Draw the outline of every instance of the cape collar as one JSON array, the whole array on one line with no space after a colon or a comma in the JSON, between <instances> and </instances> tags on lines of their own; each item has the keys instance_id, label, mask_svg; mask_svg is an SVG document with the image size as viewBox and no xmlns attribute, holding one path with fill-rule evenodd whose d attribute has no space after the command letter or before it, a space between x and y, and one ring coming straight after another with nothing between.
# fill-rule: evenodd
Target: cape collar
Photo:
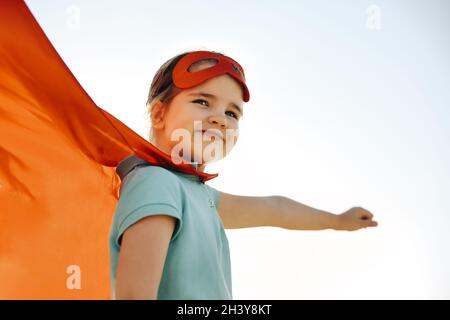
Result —
<instances>
[{"instance_id":1,"label":"cape collar","mask_svg":"<svg viewBox=\"0 0 450 320\"><path fill-rule=\"evenodd\" d=\"M139 157L133 154L128 156L121 161L116 168L116 172L119 176L122 182L128 173L130 173L134 168L139 167L147 166L151 164ZM191 180L196 181L200 181L205 182L199 175L197 170L198 168L198 162L192 162L191 165L196 171L192 173L188 172L183 172L176 170L178 174L183 176ZM166 169L173 170L172 168L168 168Z\"/></svg>"}]
</instances>

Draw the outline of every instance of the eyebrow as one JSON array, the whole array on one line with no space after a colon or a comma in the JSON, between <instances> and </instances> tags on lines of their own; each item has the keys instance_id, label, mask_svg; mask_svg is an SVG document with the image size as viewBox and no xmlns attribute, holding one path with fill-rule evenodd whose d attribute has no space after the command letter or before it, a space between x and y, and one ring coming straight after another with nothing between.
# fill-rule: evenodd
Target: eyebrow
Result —
<instances>
[{"instance_id":1,"label":"eyebrow","mask_svg":"<svg viewBox=\"0 0 450 320\"><path fill-rule=\"evenodd\" d=\"M189 94L189 96L202 96L213 99L213 100L217 100L217 97L215 95L203 92L197 92ZM230 105L239 111L239 112L243 117L243 113L241 109L236 103L232 102L230 102Z\"/></svg>"}]
</instances>

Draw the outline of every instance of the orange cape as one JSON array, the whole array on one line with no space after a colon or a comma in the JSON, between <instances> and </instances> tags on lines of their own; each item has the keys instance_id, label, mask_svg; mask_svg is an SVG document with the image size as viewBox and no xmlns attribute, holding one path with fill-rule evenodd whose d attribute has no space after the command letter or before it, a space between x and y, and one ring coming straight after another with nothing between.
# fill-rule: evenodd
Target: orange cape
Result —
<instances>
[{"instance_id":1,"label":"orange cape","mask_svg":"<svg viewBox=\"0 0 450 320\"><path fill-rule=\"evenodd\" d=\"M0 5L0 247L0 299L110 299L110 281L108 237L114 211L117 204L120 179L115 171L119 162L129 155L134 154L151 164L198 175L204 182L218 175L199 172L189 164L175 165L168 156L93 102L64 63L23 1L1 0ZM73 276L78 276L80 287L73 288Z\"/></svg>"}]
</instances>

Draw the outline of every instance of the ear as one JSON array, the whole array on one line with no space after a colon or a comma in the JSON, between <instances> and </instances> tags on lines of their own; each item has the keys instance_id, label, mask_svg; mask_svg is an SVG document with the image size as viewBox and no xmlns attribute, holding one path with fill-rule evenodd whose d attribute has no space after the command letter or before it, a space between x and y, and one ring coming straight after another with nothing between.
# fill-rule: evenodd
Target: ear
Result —
<instances>
[{"instance_id":1,"label":"ear","mask_svg":"<svg viewBox=\"0 0 450 320\"><path fill-rule=\"evenodd\" d=\"M152 127L156 129L160 129L164 128L164 118L167 107L159 100L157 100L153 105L151 112L151 115Z\"/></svg>"}]
</instances>

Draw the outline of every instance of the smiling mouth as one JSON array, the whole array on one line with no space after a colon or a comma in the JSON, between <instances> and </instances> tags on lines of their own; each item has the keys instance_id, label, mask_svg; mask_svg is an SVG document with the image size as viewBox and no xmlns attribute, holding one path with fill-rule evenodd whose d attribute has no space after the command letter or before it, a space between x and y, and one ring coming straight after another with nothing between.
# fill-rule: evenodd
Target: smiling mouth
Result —
<instances>
[{"instance_id":1,"label":"smiling mouth","mask_svg":"<svg viewBox=\"0 0 450 320\"><path fill-rule=\"evenodd\" d=\"M206 133L206 135L210 136L214 136L217 140L218 139L224 140L223 134L219 131L215 130L203 130L201 131L203 135Z\"/></svg>"}]
</instances>

